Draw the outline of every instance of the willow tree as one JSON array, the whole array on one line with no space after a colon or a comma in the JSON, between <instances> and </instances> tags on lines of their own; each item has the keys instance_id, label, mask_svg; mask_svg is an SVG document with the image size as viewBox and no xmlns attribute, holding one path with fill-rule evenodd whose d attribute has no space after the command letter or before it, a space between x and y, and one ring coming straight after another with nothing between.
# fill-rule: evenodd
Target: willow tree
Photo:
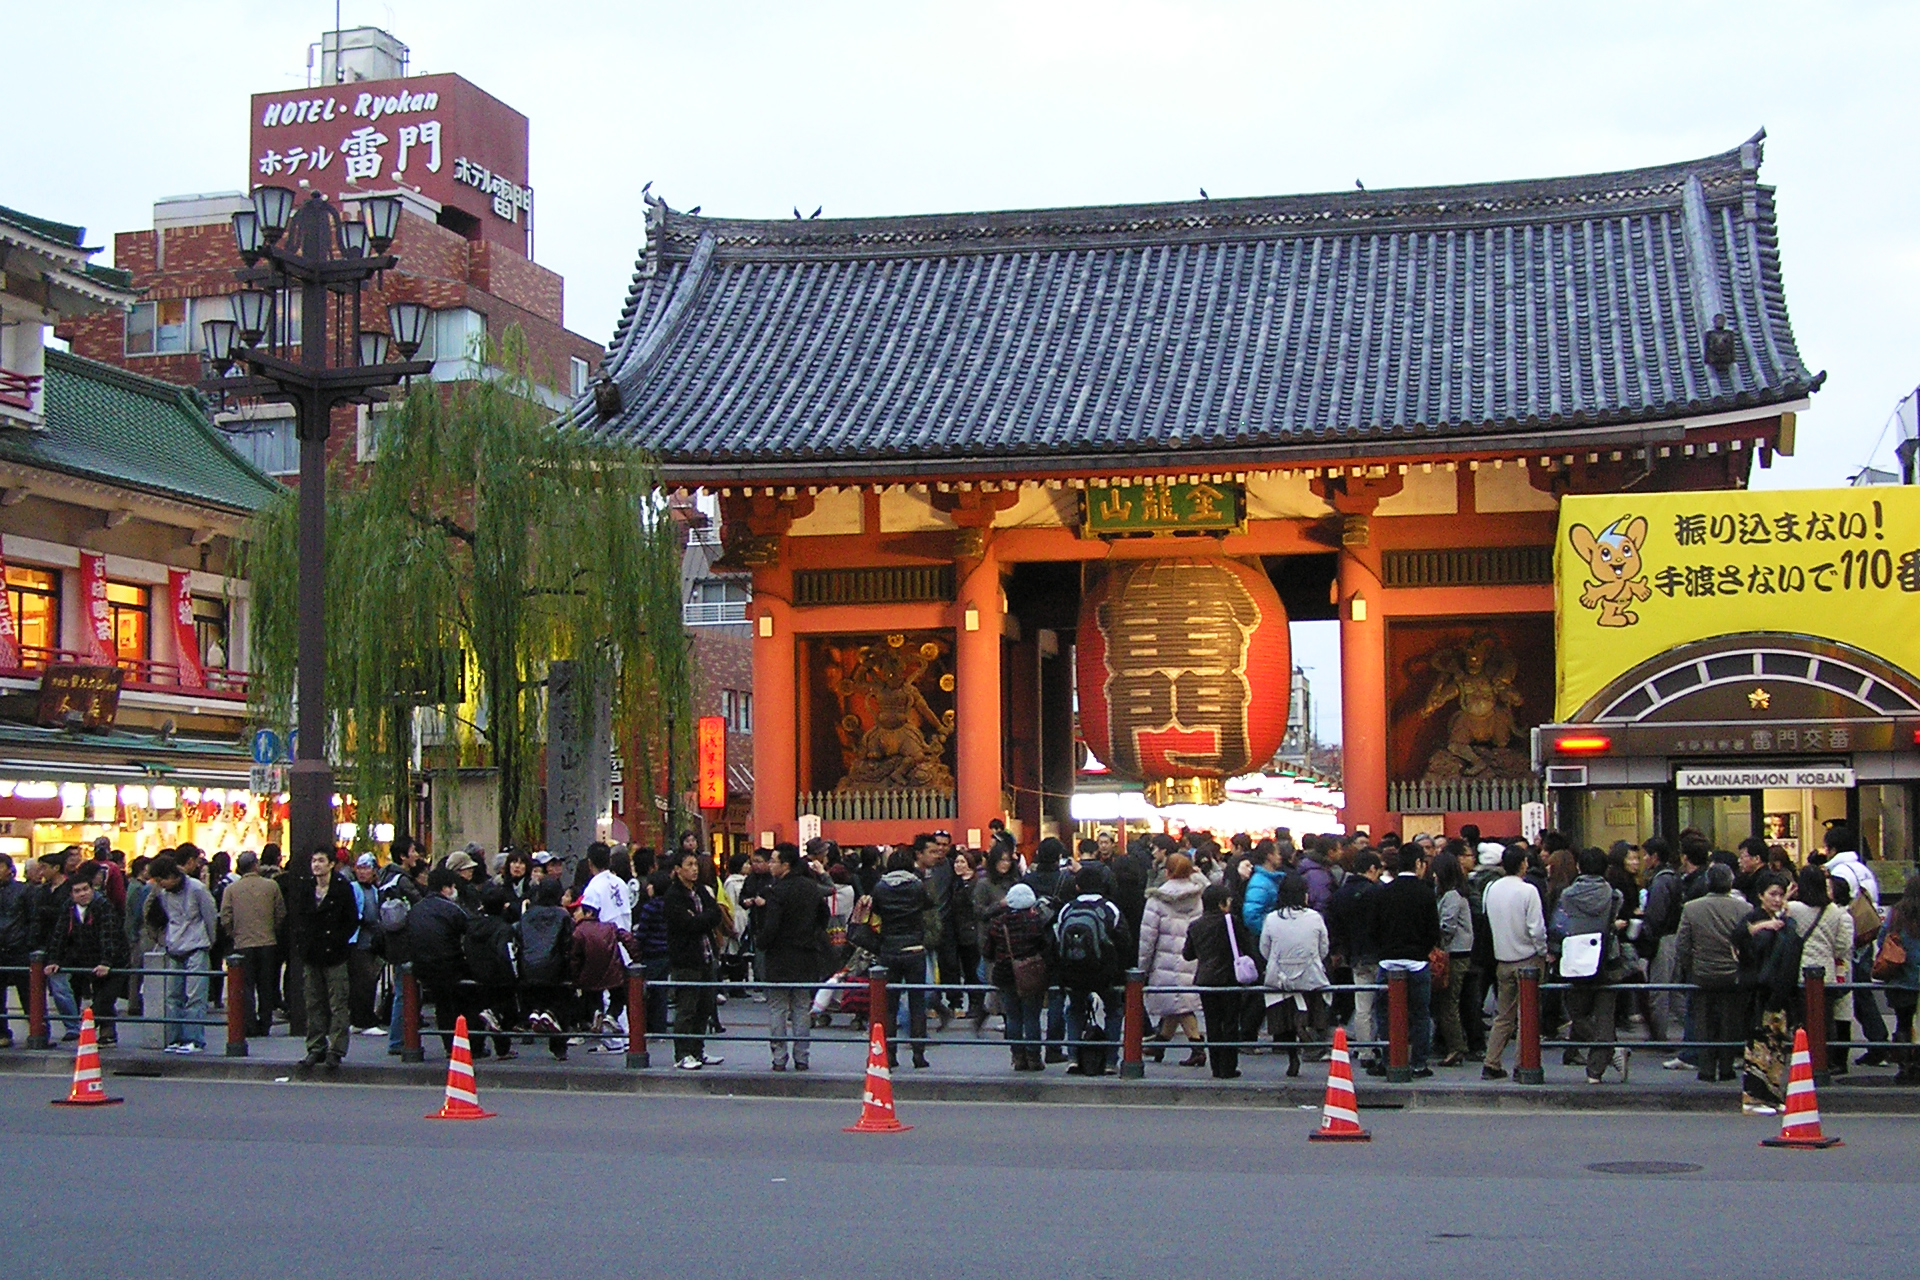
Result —
<instances>
[{"instance_id":1,"label":"willow tree","mask_svg":"<svg viewBox=\"0 0 1920 1280\"><path fill-rule=\"evenodd\" d=\"M645 454L579 431L540 401L516 332L498 350L477 353L491 376L452 384L419 383L394 409L378 415L373 465L350 469L337 459L329 497L327 592L328 691L342 788L360 798L363 834L394 801L407 767L414 705L435 706L450 721L459 764L488 764L499 770L501 843L538 844L548 664L572 660L579 687L608 689L617 742L638 744L637 777L650 778L660 749L689 754L689 671L682 625L677 548ZM296 499L290 492L259 513L251 531L247 567L253 602L252 643L256 713L267 723L287 723L295 674ZM664 741L668 724L680 726L676 744Z\"/></svg>"}]
</instances>

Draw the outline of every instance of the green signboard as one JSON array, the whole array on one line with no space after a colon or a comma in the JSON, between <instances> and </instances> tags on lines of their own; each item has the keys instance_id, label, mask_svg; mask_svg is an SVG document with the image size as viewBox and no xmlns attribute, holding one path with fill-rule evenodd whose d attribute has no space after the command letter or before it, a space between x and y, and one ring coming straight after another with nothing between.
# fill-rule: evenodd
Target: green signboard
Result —
<instances>
[{"instance_id":1,"label":"green signboard","mask_svg":"<svg viewBox=\"0 0 1920 1280\"><path fill-rule=\"evenodd\" d=\"M1083 530L1090 536L1186 532L1226 532L1238 529L1244 521L1245 503L1242 485L1203 483L1121 484L1084 490Z\"/></svg>"}]
</instances>

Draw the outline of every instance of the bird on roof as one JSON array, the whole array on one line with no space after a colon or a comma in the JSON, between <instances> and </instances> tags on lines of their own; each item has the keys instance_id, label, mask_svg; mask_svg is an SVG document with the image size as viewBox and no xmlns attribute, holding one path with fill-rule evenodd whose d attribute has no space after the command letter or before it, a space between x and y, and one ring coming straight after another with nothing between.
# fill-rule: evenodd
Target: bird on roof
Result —
<instances>
[{"instance_id":1,"label":"bird on roof","mask_svg":"<svg viewBox=\"0 0 1920 1280\"><path fill-rule=\"evenodd\" d=\"M796 205L792 210L794 218L798 220L802 219L802 216Z\"/></svg>"},{"instance_id":2,"label":"bird on roof","mask_svg":"<svg viewBox=\"0 0 1920 1280\"><path fill-rule=\"evenodd\" d=\"M824 206L817 206L815 211L809 216L809 220L819 218L823 212Z\"/></svg>"},{"instance_id":3,"label":"bird on roof","mask_svg":"<svg viewBox=\"0 0 1920 1280\"><path fill-rule=\"evenodd\" d=\"M1200 198L1204 200L1209 200L1210 198L1205 188L1201 187L1199 191Z\"/></svg>"},{"instance_id":4,"label":"bird on roof","mask_svg":"<svg viewBox=\"0 0 1920 1280\"><path fill-rule=\"evenodd\" d=\"M1363 182L1356 177L1355 184L1357 190L1365 191L1366 189Z\"/></svg>"},{"instance_id":5,"label":"bird on roof","mask_svg":"<svg viewBox=\"0 0 1920 1280\"><path fill-rule=\"evenodd\" d=\"M641 193L644 198L650 191L650 189L653 184L653 180L650 179L643 185Z\"/></svg>"},{"instance_id":6,"label":"bird on roof","mask_svg":"<svg viewBox=\"0 0 1920 1280\"><path fill-rule=\"evenodd\" d=\"M687 210L687 216L697 216L701 211L702 206L697 205Z\"/></svg>"}]
</instances>

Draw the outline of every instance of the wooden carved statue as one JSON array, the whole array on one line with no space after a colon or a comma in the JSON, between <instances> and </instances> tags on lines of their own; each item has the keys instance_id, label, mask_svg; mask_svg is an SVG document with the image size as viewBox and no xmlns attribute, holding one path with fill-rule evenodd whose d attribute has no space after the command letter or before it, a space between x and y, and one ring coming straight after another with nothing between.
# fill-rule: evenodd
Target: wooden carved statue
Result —
<instances>
[{"instance_id":1,"label":"wooden carved statue","mask_svg":"<svg viewBox=\"0 0 1920 1280\"><path fill-rule=\"evenodd\" d=\"M1437 676L1420 711L1423 716L1433 716L1452 704L1457 705L1448 723L1447 745L1429 758L1427 776L1431 778L1470 776L1506 777L1526 774L1531 762L1511 745L1523 737L1513 711L1524 702L1515 685L1518 662L1495 635L1481 631L1462 644L1435 652L1429 660Z\"/></svg>"},{"instance_id":2,"label":"wooden carved statue","mask_svg":"<svg viewBox=\"0 0 1920 1280\"><path fill-rule=\"evenodd\" d=\"M954 727L953 712L935 713L917 684L939 653L939 646L930 642L917 648L906 645L904 636L890 634L884 644L864 646L856 653L853 668L831 684L842 708L841 738L847 769L835 790L862 791L919 788L951 791L955 782L942 757ZM858 712L862 703L871 712L870 726Z\"/></svg>"}]
</instances>

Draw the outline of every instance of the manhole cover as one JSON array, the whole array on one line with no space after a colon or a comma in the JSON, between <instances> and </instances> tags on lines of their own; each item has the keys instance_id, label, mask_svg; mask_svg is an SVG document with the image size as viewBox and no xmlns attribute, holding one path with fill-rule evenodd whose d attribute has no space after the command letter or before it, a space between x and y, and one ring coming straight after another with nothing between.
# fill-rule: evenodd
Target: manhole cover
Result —
<instances>
[{"instance_id":1,"label":"manhole cover","mask_svg":"<svg viewBox=\"0 0 1920 1280\"><path fill-rule=\"evenodd\" d=\"M1699 1172L1703 1169L1702 1165L1692 1163L1663 1161L1617 1161L1589 1164L1585 1166L1588 1170L1605 1173L1628 1175L1668 1175Z\"/></svg>"}]
</instances>

